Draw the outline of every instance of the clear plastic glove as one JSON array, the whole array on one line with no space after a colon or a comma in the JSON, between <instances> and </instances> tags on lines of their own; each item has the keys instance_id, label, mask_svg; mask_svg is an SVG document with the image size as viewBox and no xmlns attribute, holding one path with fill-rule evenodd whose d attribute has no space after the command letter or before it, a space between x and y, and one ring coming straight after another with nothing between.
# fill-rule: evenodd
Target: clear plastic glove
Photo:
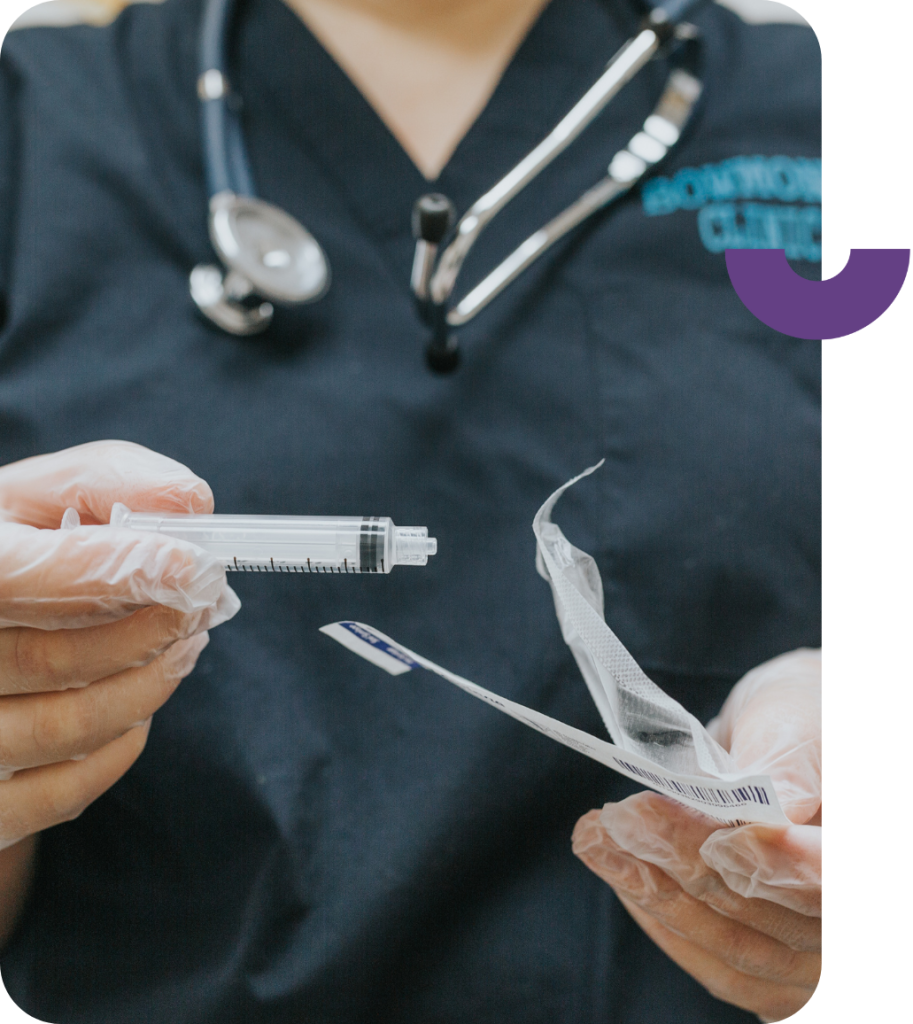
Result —
<instances>
[{"instance_id":1,"label":"clear plastic glove","mask_svg":"<svg viewBox=\"0 0 913 1024\"><path fill-rule=\"evenodd\" d=\"M586 815L578 822L573 839L574 852L613 889L639 925L667 954L718 998L756 1013L764 1021L782 1020L796 1012L812 995L820 973L821 825L820 652L801 650L776 658L747 674L733 690L709 732L730 752L741 771L771 775L784 810L796 825L780 828L758 825L728 828L657 793L645 792Z\"/></svg>"},{"instance_id":2,"label":"clear plastic glove","mask_svg":"<svg viewBox=\"0 0 913 1024\"><path fill-rule=\"evenodd\" d=\"M116 500L142 511L211 512L212 496L208 485L182 465L135 444L106 440L0 467L0 769L7 781L0 782L0 849L75 816L123 775L143 749L151 718L193 668L208 639L207 630L234 616L240 606L217 559L193 546L156 534L114 529L106 525Z\"/></svg>"},{"instance_id":3,"label":"clear plastic glove","mask_svg":"<svg viewBox=\"0 0 913 1024\"><path fill-rule=\"evenodd\" d=\"M1 467L0 474L0 627L25 626L42 629L77 628L114 621L142 607L158 604L189 615L200 614L201 630L232 617L240 605L227 584L219 559L186 543L154 534L108 528L111 506L119 500L136 511L211 512L213 501L208 485L178 463L133 443L96 442ZM66 515L68 529L59 529Z\"/></svg>"}]
</instances>

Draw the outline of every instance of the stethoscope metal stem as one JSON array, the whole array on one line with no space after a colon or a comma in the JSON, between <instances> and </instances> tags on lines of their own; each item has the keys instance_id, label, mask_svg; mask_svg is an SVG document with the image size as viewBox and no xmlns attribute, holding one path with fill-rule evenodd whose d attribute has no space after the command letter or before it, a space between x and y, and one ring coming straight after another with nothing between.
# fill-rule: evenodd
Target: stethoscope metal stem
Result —
<instances>
[{"instance_id":1,"label":"stethoscope metal stem","mask_svg":"<svg viewBox=\"0 0 913 1024\"><path fill-rule=\"evenodd\" d=\"M652 166L659 162L677 142L690 119L703 88L699 80L680 67L671 71L657 105L639 130L611 160L605 177L540 229L531 235L463 298L454 308L448 308L449 291L438 301L433 290L443 261L450 259L449 268L456 271L483 226L480 218L461 234L458 224L456 239L443 251L437 270L433 270L439 246L449 230L452 207L443 195L422 196L415 206L413 228L417 242L411 282L420 314L432 331L426 354L429 365L438 372L448 372L458 366L459 350L456 335L449 330L467 323L549 248L593 214L630 190ZM500 202L487 205L486 224L511 197L509 188L499 188ZM469 213L459 224L466 225ZM689 28L686 38L694 39ZM486 197L472 208L476 210ZM450 284L451 292L457 275Z\"/></svg>"},{"instance_id":2,"label":"stethoscope metal stem","mask_svg":"<svg viewBox=\"0 0 913 1024\"><path fill-rule=\"evenodd\" d=\"M687 72L677 68L670 74L665 88L655 109L645 121L643 127L611 161L607 176L544 226L529 237L443 317L449 327L457 327L466 323L485 307L550 247L598 210L618 198L636 184L647 170L665 156L669 148L674 145L691 116L702 89L700 82Z\"/></svg>"},{"instance_id":3,"label":"stethoscope metal stem","mask_svg":"<svg viewBox=\"0 0 913 1024\"><path fill-rule=\"evenodd\" d=\"M437 304L445 302L451 295L464 260L482 231L503 207L573 142L621 89L656 53L661 43L659 32L647 27L624 45L610 61L604 73L540 144L536 147L495 185L474 203L458 223L455 238L444 251L429 284L430 298Z\"/></svg>"},{"instance_id":4,"label":"stethoscope metal stem","mask_svg":"<svg viewBox=\"0 0 913 1024\"><path fill-rule=\"evenodd\" d=\"M461 326L470 320L521 274L552 245L601 207L606 205L630 187L611 178L606 178L583 195L573 204L542 228L537 231L524 242L477 286L468 293L445 317L447 325L453 327Z\"/></svg>"}]
</instances>

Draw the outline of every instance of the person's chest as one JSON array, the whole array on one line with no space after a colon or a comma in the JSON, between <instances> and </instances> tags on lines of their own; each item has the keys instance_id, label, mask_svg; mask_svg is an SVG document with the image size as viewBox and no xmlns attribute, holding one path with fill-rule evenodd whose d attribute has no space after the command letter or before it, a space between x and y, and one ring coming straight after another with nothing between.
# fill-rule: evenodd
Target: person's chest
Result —
<instances>
[{"instance_id":1,"label":"person's chest","mask_svg":"<svg viewBox=\"0 0 913 1024\"><path fill-rule=\"evenodd\" d=\"M254 340L229 337L193 313L186 278L194 263L212 259L205 227L206 204L194 117L192 46L180 89L137 90L123 147L83 140L84 160L72 160L75 129L46 132L45 153L34 147L18 238L13 322L4 339L7 369L0 383L10 458L102 436L127 437L178 458L210 480L222 511L392 515L396 521L425 523L442 537L441 572L488 579L508 563L520 575L531 547L527 524L544 496L586 465L608 459L587 497L568 509L579 544L594 550L606 578L607 606L624 640L659 668L736 668L773 644L777 632L803 633L815 609L787 624L801 600L814 602L817 492L816 346L776 336L753 320L728 287L718 225L812 223L816 109L798 92L784 105L759 103L718 40L708 39L706 108L654 181L601 214L542 259L461 332L463 364L452 376L435 376L423 363L424 330L409 293L411 205L428 186L344 74L281 3L248 4L238 23L237 76L258 191L308 224L329 255L334 279L328 296L313 305L279 310L269 333ZM549 7L437 183L462 211L530 149L590 83L628 30L595 2L568 0ZM659 65L638 78L578 142L497 217L467 261L458 294L593 182L653 106L666 74ZM750 656L726 609L746 602L759 622ZM140 64L128 81L138 86L154 73ZM783 619L783 587L800 592ZM814 255L812 229L802 236L805 255Z\"/></svg>"}]
</instances>

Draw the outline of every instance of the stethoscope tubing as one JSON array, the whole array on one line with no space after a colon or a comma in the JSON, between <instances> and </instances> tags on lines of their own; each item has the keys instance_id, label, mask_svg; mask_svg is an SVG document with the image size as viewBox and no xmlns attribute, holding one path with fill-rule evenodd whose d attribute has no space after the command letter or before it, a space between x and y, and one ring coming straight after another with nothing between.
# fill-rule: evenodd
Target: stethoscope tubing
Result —
<instances>
[{"instance_id":1,"label":"stethoscope tubing","mask_svg":"<svg viewBox=\"0 0 913 1024\"><path fill-rule=\"evenodd\" d=\"M203 145L207 190L210 198L225 191L244 196L256 196L239 117L232 107L233 100L227 66L228 35L236 0L210 0L205 6L199 48L199 65L201 69L198 88L200 93Z\"/></svg>"},{"instance_id":2,"label":"stethoscope tubing","mask_svg":"<svg viewBox=\"0 0 913 1024\"><path fill-rule=\"evenodd\" d=\"M655 111L625 149L616 154L607 176L531 236L452 307L448 307L464 262L477 239L499 212L579 136L626 84L672 40L690 37L681 19L710 0L666 0L646 18L639 32L624 44L607 64L604 72L552 131L525 157L469 208L451 232L448 221L427 238L418 233L411 283L421 313L434 330L431 346L455 351L455 341L447 335L448 329L467 323L559 239L603 207L621 197L675 144L701 93L700 82L684 73L673 71ZM271 304L249 305L257 296L292 303L312 301L324 293L329 283L329 266L320 247L307 230L287 214L257 198L238 109L239 99L232 94L227 65L229 33L237 0L205 0L198 53L200 72L198 79L206 185L210 199L210 235L221 260L231 271L222 277L217 266L198 266L191 277L191 291L201 311L230 334L251 334L264 330L272 319ZM214 228L213 217L231 218L241 231L245 218L265 216L285 239L293 238L292 248L281 252L281 238L274 249L259 254L263 260L282 257L310 260L310 283L291 289L272 288L280 279L256 263L256 252L234 258ZM665 117L666 127L636 153L636 141L649 135L649 123L662 121L670 90L674 91L679 74L678 106L685 116ZM446 234L451 237L445 248L439 248ZM676 137L663 143L664 131Z\"/></svg>"}]
</instances>

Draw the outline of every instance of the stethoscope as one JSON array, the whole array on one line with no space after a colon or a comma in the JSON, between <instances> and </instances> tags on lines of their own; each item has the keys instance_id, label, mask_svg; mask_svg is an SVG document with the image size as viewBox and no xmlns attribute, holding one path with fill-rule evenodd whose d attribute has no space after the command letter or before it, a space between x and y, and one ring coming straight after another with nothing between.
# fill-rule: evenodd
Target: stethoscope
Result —
<instances>
[{"instance_id":1,"label":"stethoscope","mask_svg":"<svg viewBox=\"0 0 913 1024\"><path fill-rule=\"evenodd\" d=\"M416 246L410 284L421 316L431 332L426 354L430 368L443 373L456 368L460 354L454 329L470 321L550 247L593 214L627 193L679 140L701 95L702 85L692 72L679 65L671 70L657 105L625 147L613 156L604 178L520 245L456 304L451 301L462 265L478 237L500 210L571 144L619 91L654 57L682 43L685 52L697 38L697 30L682 19L708 0L666 0L646 17L640 29L611 59L602 75L540 144L470 207L454 226L455 209L440 193L422 196L415 205L412 223ZM273 303L300 304L317 301L330 287L330 270L326 254L311 233L288 213L256 196L236 102L227 77L227 38L235 0L205 0L200 47L201 70L197 85L202 111L203 152L209 201L209 236L224 269L211 264L196 265L190 276L190 293L200 311L226 332L240 337L265 331L274 317Z\"/></svg>"}]
</instances>

